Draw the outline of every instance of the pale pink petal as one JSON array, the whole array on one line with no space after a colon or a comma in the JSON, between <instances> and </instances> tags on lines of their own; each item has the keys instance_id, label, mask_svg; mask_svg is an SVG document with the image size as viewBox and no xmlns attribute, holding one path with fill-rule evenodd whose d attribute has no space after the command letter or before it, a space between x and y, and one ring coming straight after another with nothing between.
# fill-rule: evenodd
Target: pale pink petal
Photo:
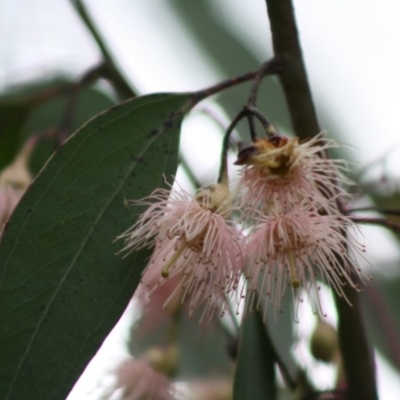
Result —
<instances>
[{"instance_id":1,"label":"pale pink petal","mask_svg":"<svg viewBox=\"0 0 400 400\"><path fill-rule=\"evenodd\" d=\"M201 189L194 197L183 191L180 192L159 189L146 199L134 203L148 206L135 225L119 237L126 240L125 251L132 251L144 247L155 246L152 257L144 273L142 281L148 288L150 293L170 279L176 279L178 284L164 304L165 308L172 299L177 297L188 302L191 316L198 306L203 305L202 319L207 314L211 319L215 312L223 314L229 298L236 289L243 266L243 258L241 254L241 245L242 235L226 218L234 209L230 202L220 201L221 197L217 189ZM214 193L218 199L216 203Z\"/></svg>"},{"instance_id":2,"label":"pale pink petal","mask_svg":"<svg viewBox=\"0 0 400 400\"><path fill-rule=\"evenodd\" d=\"M245 274L249 282L249 292L256 291L264 298L275 305L276 311L280 311L281 301L288 285L292 292L296 307L301 299L299 295L299 289L304 288L307 293L314 292L318 301L318 280L327 282L341 296L346 297L342 286L347 284L358 290L358 283L353 280L354 273L364 282L365 277L361 272L357 264L356 255L362 256L366 249L354 239L355 226L348 217L336 215L320 215L316 209L309 205L301 203L290 211L283 213L274 213L268 216L259 214L255 225L247 238L247 243L244 252L247 257L247 266Z\"/></svg>"},{"instance_id":3,"label":"pale pink petal","mask_svg":"<svg viewBox=\"0 0 400 400\"><path fill-rule=\"evenodd\" d=\"M172 393L170 381L162 374L158 372L144 359L134 359L133 358L125 361L119 365L115 372L117 381L113 387L105 394L104 398L107 399L111 398L118 389L122 389L122 395L120 398L123 400L172 400L175 398Z\"/></svg>"}]
</instances>

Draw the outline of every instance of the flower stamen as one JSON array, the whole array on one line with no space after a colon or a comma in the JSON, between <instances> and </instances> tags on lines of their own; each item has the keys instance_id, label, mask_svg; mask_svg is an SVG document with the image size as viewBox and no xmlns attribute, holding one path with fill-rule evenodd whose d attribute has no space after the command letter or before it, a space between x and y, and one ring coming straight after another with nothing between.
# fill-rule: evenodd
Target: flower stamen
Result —
<instances>
[{"instance_id":1,"label":"flower stamen","mask_svg":"<svg viewBox=\"0 0 400 400\"><path fill-rule=\"evenodd\" d=\"M295 259L294 255L293 250L288 250L287 257L288 255L289 267L290 275L291 279L291 283L292 287L297 289L300 285L300 282L298 276Z\"/></svg>"},{"instance_id":2,"label":"flower stamen","mask_svg":"<svg viewBox=\"0 0 400 400\"><path fill-rule=\"evenodd\" d=\"M183 240L181 244L174 254L172 256L166 263L162 268L161 275L164 279L169 277L169 271L175 262L176 262L183 252L188 246L188 242L185 241L187 240Z\"/></svg>"}]
</instances>

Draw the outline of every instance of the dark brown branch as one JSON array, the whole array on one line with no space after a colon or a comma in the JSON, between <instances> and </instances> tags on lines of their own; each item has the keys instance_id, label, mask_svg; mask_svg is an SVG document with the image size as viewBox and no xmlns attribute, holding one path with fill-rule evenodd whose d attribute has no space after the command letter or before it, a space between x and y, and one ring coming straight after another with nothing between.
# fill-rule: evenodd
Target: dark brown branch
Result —
<instances>
[{"instance_id":1,"label":"dark brown branch","mask_svg":"<svg viewBox=\"0 0 400 400\"><path fill-rule=\"evenodd\" d=\"M254 142L256 138L256 134L254 124L254 120L250 117L256 117L262 125L268 135L275 135L276 133L275 129L268 119L256 108L250 105L245 105L241 111L236 115L227 129L223 141L221 157L221 164L218 182L223 182L226 177L227 169L227 157L230 140L230 136L237 124L245 117L247 117L249 121L251 137Z\"/></svg>"},{"instance_id":2,"label":"dark brown branch","mask_svg":"<svg viewBox=\"0 0 400 400\"><path fill-rule=\"evenodd\" d=\"M260 70L254 70L256 71L251 71L233 78L228 79L210 87L196 92L193 95L192 102L192 106L205 98L218 93L228 88L238 85L238 84L252 80L260 76ZM277 73L281 70L279 61L273 59L268 61L263 65L262 72L262 77L273 74Z\"/></svg>"},{"instance_id":3,"label":"dark brown branch","mask_svg":"<svg viewBox=\"0 0 400 400\"><path fill-rule=\"evenodd\" d=\"M400 217L400 209L382 209L375 207L361 207L357 208L349 208L345 210L346 214L358 212L367 212L371 211L372 212L376 212L382 214Z\"/></svg>"},{"instance_id":4,"label":"dark brown branch","mask_svg":"<svg viewBox=\"0 0 400 400\"><path fill-rule=\"evenodd\" d=\"M365 224L378 225L384 227L385 227L391 230L395 233L400 233L400 223L397 223L384 218L380 218L358 217L354 217L352 216L350 217L352 221L361 224Z\"/></svg>"},{"instance_id":5,"label":"dark brown branch","mask_svg":"<svg viewBox=\"0 0 400 400\"><path fill-rule=\"evenodd\" d=\"M272 74L270 73L278 74L282 71L282 64L277 60L279 59L275 58L264 63L255 76L248 100L247 105L252 106L256 106L258 92L263 78L267 75Z\"/></svg>"},{"instance_id":6,"label":"dark brown branch","mask_svg":"<svg viewBox=\"0 0 400 400\"><path fill-rule=\"evenodd\" d=\"M371 347L368 343L366 335L366 330L362 314L359 293L351 287L350 290L345 291L347 300L335 294L335 301L339 316L338 330L341 352L343 359L348 395L348 400L357 400L361 399L368 400L377 400L378 398L375 380L375 370ZM353 282L357 282L358 277L353 274L351 278ZM349 306L348 300L353 305Z\"/></svg>"},{"instance_id":7,"label":"dark brown branch","mask_svg":"<svg viewBox=\"0 0 400 400\"><path fill-rule=\"evenodd\" d=\"M224 136L221 155L221 162L218 180L219 183L222 183L226 177L226 167L227 163L228 151L230 141L230 137L231 133L242 118L246 115L246 112L243 108L236 116L232 121L227 130Z\"/></svg>"},{"instance_id":8,"label":"dark brown branch","mask_svg":"<svg viewBox=\"0 0 400 400\"><path fill-rule=\"evenodd\" d=\"M263 77L268 74L272 70L278 73L281 71L281 65L275 58L270 61L264 63L258 72L254 80L247 103L247 108L253 108L258 111L256 107L257 98L259 89L261 85ZM252 140L255 141L256 136L256 132L254 118L254 114L249 114L247 117ZM270 123L270 129L266 130L268 135L276 134L276 130L274 126Z\"/></svg>"},{"instance_id":9,"label":"dark brown branch","mask_svg":"<svg viewBox=\"0 0 400 400\"><path fill-rule=\"evenodd\" d=\"M293 8L292 0L266 0L271 27L272 37L275 57L281 62L282 69L279 75L288 106L294 131L297 137L305 138L318 134L320 130L304 65ZM374 368L372 358L372 352L367 338L362 316L358 292L348 286L343 289L347 298L351 302L352 307L342 298L335 293L335 298L339 315L338 332L346 377L347 382L348 396L349 400L374 400L378 398L377 393Z\"/></svg>"},{"instance_id":10,"label":"dark brown branch","mask_svg":"<svg viewBox=\"0 0 400 400\"><path fill-rule=\"evenodd\" d=\"M279 60L282 68L279 75L280 82L282 84L288 107L294 132L299 138L306 139L319 133L320 131L304 64L296 24L293 7L291 0L266 0L271 28L273 45L275 58Z\"/></svg>"}]
</instances>

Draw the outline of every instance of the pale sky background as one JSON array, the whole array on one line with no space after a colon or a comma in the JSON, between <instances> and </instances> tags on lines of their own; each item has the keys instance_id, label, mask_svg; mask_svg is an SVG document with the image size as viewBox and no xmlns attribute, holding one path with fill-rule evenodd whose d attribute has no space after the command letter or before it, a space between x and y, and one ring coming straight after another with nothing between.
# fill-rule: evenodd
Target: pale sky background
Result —
<instances>
[{"instance_id":1,"label":"pale sky background","mask_svg":"<svg viewBox=\"0 0 400 400\"><path fill-rule=\"evenodd\" d=\"M351 136L343 139L344 143L353 147L354 156L362 166L390 151L387 161L387 171L398 181L400 177L400 140L399 127L400 87L400 2L396 0L296 0L295 4L300 35L308 73L317 109L321 103ZM87 4L125 76L142 93L196 90L227 77L202 52L195 40L169 6L170 0L86 0ZM99 52L73 12L67 0L0 0L0 86L0 90L11 84L59 71L70 73L82 72L99 60ZM197 0L209 3L222 23L262 62L271 46L264 0ZM182 151L196 169L197 176L212 181L218 169L221 133L220 128L206 117L194 113L183 124ZM114 331L100 355L91 365L91 369L69 400L93 399L96 381L104 369L111 370L112 363L124 355L124 342L130 319L124 319ZM386 230L374 228L362 228L371 265L400 260L399 250ZM393 393L400 393L400 378L378 354L377 358L380 396L381 400L393 400ZM298 330L302 336L308 338L314 317L306 311ZM333 374L323 370L318 381L324 389L333 382ZM205 141L193 143L192 137L203 137ZM180 170L177 177L185 184L184 174ZM222 118L229 122L221 109L216 108ZM307 354L307 349L300 344L301 354ZM207 101L209 107L217 107L213 102ZM333 309L329 295L326 302ZM329 313L334 323L335 316L333 311ZM399 271L386 271L388 276ZM205 151L198 150L202 143Z\"/></svg>"}]
</instances>

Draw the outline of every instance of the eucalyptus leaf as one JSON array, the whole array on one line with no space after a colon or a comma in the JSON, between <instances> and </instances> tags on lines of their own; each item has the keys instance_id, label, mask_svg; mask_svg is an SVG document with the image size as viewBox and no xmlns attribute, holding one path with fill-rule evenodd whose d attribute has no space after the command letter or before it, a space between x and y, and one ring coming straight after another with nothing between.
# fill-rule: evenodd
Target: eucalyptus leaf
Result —
<instances>
[{"instance_id":1,"label":"eucalyptus leaf","mask_svg":"<svg viewBox=\"0 0 400 400\"><path fill-rule=\"evenodd\" d=\"M0 98L0 171L12 161L17 151L20 133L28 111L28 107L24 104L20 104L13 102L9 102Z\"/></svg>"},{"instance_id":2,"label":"eucalyptus leaf","mask_svg":"<svg viewBox=\"0 0 400 400\"><path fill-rule=\"evenodd\" d=\"M374 282L368 283L364 290L364 296L361 296L365 318L365 322L368 329L369 336L373 344L385 357L397 371L400 371L400 306L399 308L400 300L400 281L399 277L391 277L389 280L375 275ZM391 269L398 268L398 261L396 265L390 265ZM381 264L382 269L390 266L389 265Z\"/></svg>"},{"instance_id":3,"label":"eucalyptus leaf","mask_svg":"<svg viewBox=\"0 0 400 400\"><path fill-rule=\"evenodd\" d=\"M139 282L140 275L150 255L148 250L135 253L125 258L116 254L124 244L112 241L135 222L137 210L129 209L128 199L138 199L150 194L155 188L164 186L164 175L169 177L176 172L180 125L184 112L190 108L190 94L160 94L136 98L112 109L91 120L67 140L52 156L22 199L13 215L0 245L0 399L54 400L65 399L75 382L121 315Z\"/></svg>"},{"instance_id":4,"label":"eucalyptus leaf","mask_svg":"<svg viewBox=\"0 0 400 400\"><path fill-rule=\"evenodd\" d=\"M65 116L68 100L68 91L49 100L36 105L31 108L21 135L24 141L34 134L58 130ZM68 134L72 133L88 120L97 114L115 105L115 102L101 90L94 86L82 87L74 100L74 104L69 123ZM31 171L34 175L41 169L46 161L55 150L55 140L48 139L42 140L38 143L32 156L29 165ZM73 83L65 81L64 85L70 85ZM62 84L58 82L58 87Z\"/></svg>"},{"instance_id":5,"label":"eucalyptus leaf","mask_svg":"<svg viewBox=\"0 0 400 400\"><path fill-rule=\"evenodd\" d=\"M261 312L257 311L252 314L247 315L242 322L237 363L234 381L233 396L234 400L254 399L275 400L277 395L275 376L275 365L274 354L271 341L266 332L266 328L263 321L263 317Z\"/></svg>"}]
</instances>

